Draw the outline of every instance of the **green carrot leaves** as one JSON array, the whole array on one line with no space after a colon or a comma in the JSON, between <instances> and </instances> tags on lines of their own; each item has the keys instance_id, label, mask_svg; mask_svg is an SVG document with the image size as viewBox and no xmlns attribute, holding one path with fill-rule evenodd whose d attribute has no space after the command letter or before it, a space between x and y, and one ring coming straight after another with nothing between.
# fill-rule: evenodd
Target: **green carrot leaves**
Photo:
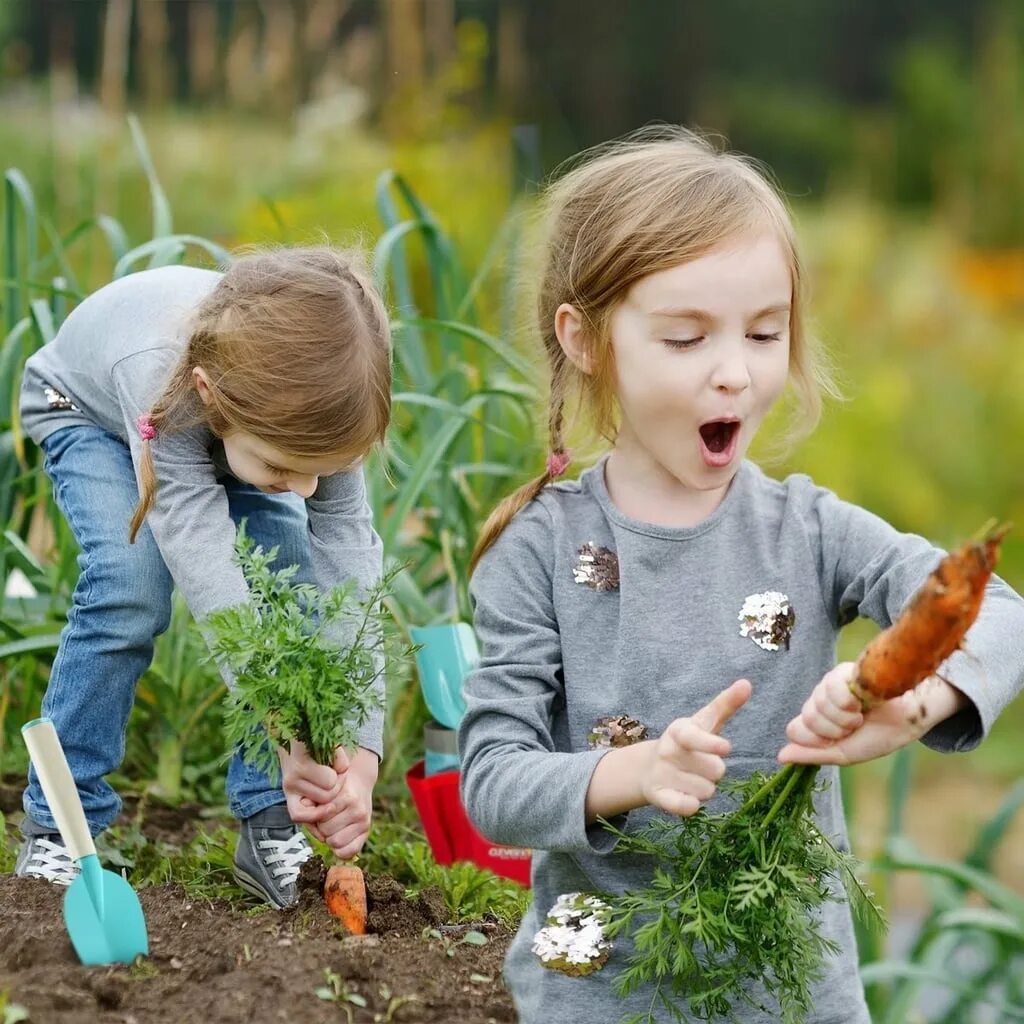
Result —
<instances>
[{"instance_id":1,"label":"green carrot leaves","mask_svg":"<svg viewBox=\"0 0 1024 1024\"><path fill-rule=\"evenodd\" d=\"M664 1010L674 1021L729 1019L738 1003L759 1006L766 997L777 1002L784 1024L799 1024L811 1010L811 985L821 976L825 955L838 951L835 942L821 934L818 915L825 902L839 899L840 881L856 914L884 927L879 910L855 874L856 861L821 834L813 818L812 803L817 768L790 766L772 775L759 772L742 781L719 784L735 801L736 811L711 815L703 811L682 820L657 819L631 835L604 824L619 836L616 854L644 854L656 862L649 885L612 898L608 937L626 933L634 946L615 985L622 996L651 985L653 992L650 1012L629 1018L631 1024L652 1024Z\"/></svg>"},{"instance_id":2,"label":"green carrot leaves","mask_svg":"<svg viewBox=\"0 0 1024 1024\"><path fill-rule=\"evenodd\" d=\"M236 679L226 698L225 733L232 747L238 744L247 760L276 779L279 766L274 745L286 746L294 739L304 743L314 761L331 766L337 746L355 747L359 730L381 702L386 650L393 642L382 600L395 574L389 573L361 599L355 593L353 580L324 594L313 584L293 582L298 566L273 569L277 548L264 552L241 528L238 532L235 555L249 586L251 601L209 614L204 624L212 653L229 667Z\"/></svg>"}]
</instances>

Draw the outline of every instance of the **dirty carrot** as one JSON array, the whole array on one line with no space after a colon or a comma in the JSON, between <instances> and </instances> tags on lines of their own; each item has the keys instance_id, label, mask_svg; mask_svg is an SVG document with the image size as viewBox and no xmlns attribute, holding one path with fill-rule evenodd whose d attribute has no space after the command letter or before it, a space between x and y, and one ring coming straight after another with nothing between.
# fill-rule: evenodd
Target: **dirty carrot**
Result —
<instances>
[{"instance_id":1,"label":"dirty carrot","mask_svg":"<svg viewBox=\"0 0 1024 1024\"><path fill-rule=\"evenodd\" d=\"M351 935L362 935L366 933L367 910L366 888L363 873L359 867L351 864L335 864L328 869L324 892L324 898L328 911L342 922Z\"/></svg>"},{"instance_id":2,"label":"dirty carrot","mask_svg":"<svg viewBox=\"0 0 1024 1024\"><path fill-rule=\"evenodd\" d=\"M850 688L866 710L875 704L898 697L931 675L963 644L964 636L978 615L986 585L997 562L1000 544L1010 526L987 526L979 539L972 539L944 558L917 592L894 624L879 634L861 653Z\"/></svg>"}]
</instances>

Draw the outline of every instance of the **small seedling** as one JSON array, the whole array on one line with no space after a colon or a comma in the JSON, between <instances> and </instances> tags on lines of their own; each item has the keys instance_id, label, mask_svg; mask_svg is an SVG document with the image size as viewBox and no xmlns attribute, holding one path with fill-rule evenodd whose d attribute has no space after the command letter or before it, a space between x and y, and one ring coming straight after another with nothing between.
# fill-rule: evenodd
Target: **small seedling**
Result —
<instances>
[{"instance_id":1,"label":"small seedling","mask_svg":"<svg viewBox=\"0 0 1024 1024\"><path fill-rule=\"evenodd\" d=\"M424 940L435 940L441 943L446 956L451 957L455 956L457 946L461 944L476 946L486 945L489 941L486 935L476 930L469 930L457 940L444 933L437 928L429 926L423 929L422 936Z\"/></svg>"},{"instance_id":2,"label":"small seedling","mask_svg":"<svg viewBox=\"0 0 1024 1024\"><path fill-rule=\"evenodd\" d=\"M353 1016L352 1005L364 1009L367 1005L367 1000L355 991L349 989L345 982L338 973L326 967L324 973L327 984L316 989L315 994L319 999L336 1004L344 1011L350 1024L352 1024Z\"/></svg>"},{"instance_id":3,"label":"small seedling","mask_svg":"<svg viewBox=\"0 0 1024 1024\"><path fill-rule=\"evenodd\" d=\"M17 1003L9 1002L10 997L7 989L0 992L0 1024L21 1024L30 1020L29 1011L23 1006Z\"/></svg>"},{"instance_id":4,"label":"small seedling","mask_svg":"<svg viewBox=\"0 0 1024 1024\"><path fill-rule=\"evenodd\" d=\"M378 994L381 1001L386 1003L386 1009L381 1012L376 1012L374 1016L374 1024L391 1024L398 1009L407 1004L420 1001L417 995L401 996L395 996L388 985L382 983L378 988Z\"/></svg>"}]
</instances>

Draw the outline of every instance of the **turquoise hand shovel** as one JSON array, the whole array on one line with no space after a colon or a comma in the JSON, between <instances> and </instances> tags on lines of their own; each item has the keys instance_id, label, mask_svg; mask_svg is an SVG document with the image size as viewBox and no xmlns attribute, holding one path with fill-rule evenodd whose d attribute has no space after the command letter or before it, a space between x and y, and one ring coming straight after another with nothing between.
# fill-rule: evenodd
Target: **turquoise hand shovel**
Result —
<instances>
[{"instance_id":1,"label":"turquoise hand shovel","mask_svg":"<svg viewBox=\"0 0 1024 1024\"><path fill-rule=\"evenodd\" d=\"M74 781L63 750L51 720L40 718L23 726L22 733L47 801L69 854L80 866L80 874L65 893L63 911L67 931L79 959L86 965L132 962L138 954L148 955L148 938L143 912L136 893L121 876L101 868Z\"/></svg>"},{"instance_id":2,"label":"turquoise hand shovel","mask_svg":"<svg viewBox=\"0 0 1024 1024\"><path fill-rule=\"evenodd\" d=\"M415 656L422 690L428 709L435 720L450 729L456 729L467 708L461 691L465 676L479 664L480 655L474 631L467 622L426 627L410 627L409 633L414 644L421 645Z\"/></svg>"}]
</instances>

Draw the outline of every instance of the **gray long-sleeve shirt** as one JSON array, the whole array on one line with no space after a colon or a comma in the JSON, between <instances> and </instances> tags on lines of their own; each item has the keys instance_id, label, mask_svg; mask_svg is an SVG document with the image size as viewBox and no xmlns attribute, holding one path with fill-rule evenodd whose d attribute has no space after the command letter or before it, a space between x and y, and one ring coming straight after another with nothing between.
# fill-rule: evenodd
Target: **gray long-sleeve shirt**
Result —
<instances>
[{"instance_id":1,"label":"gray long-sleeve shirt","mask_svg":"<svg viewBox=\"0 0 1024 1024\"><path fill-rule=\"evenodd\" d=\"M720 506L702 523L686 529L637 522L614 507L604 483L604 459L574 481L550 486L516 516L478 567L471 584L482 660L465 684L467 711L459 731L464 805L479 830L496 842L533 848L533 902L508 953L504 972L523 1024L610 1024L650 1006L650 990L621 1000L612 985L627 960L628 940L620 936L604 969L579 979L546 969L531 950L532 939L560 894L578 891L622 891L646 883L651 862L613 852L614 838L599 825L585 825L584 801L591 775L608 748L588 749L588 735L598 718L625 714L640 720L654 739L677 717L691 715L737 678L751 679L753 695L722 731L733 745L726 762L729 777L777 769L776 755L786 741L785 727L835 660L838 628L861 615L887 627L944 554L921 537L903 533L798 474L778 483L744 461ZM969 697L972 705L931 730L922 742L940 751L968 751L980 742L1002 709L1024 687L1024 601L1003 580L992 577L978 619L942 673ZM866 1024L868 1016L858 975L856 944L848 905L828 903L823 913L823 933L842 947L815 992L813 1024ZM769 592L786 595L796 616L788 647L741 635L740 612L748 597ZM820 771L831 784L814 798L821 828L848 849L837 767ZM660 812L646 806L619 817L615 823L630 833ZM738 1020L761 1022L780 1020L738 1006ZM729 807L718 793L706 806L711 814Z\"/></svg>"},{"instance_id":2,"label":"gray long-sleeve shirt","mask_svg":"<svg viewBox=\"0 0 1024 1024\"><path fill-rule=\"evenodd\" d=\"M190 336L190 322L195 309L222 277L217 272L180 265L135 273L108 284L85 299L67 317L54 339L27 359L19 406L25 431L37 444L62 427L94 423L126 442L137 468L143 447L136 420L150 409L181 356ZM219 440L201 424L179 431L163 431L150 443L158 485L147 522L171 574L195 618L201 622L209 612L248 600L248 587L233 558L236 529L229 515L227 493L219 480L228 472ZM374 529L361 468L321 478L316 491L305 503L316 584L325 591L353 577L362 591L379 580L382 564L381 541ZM383 712L374 711L358 732L358 743L382 755Z\"/></svg>"}]
</instances>

